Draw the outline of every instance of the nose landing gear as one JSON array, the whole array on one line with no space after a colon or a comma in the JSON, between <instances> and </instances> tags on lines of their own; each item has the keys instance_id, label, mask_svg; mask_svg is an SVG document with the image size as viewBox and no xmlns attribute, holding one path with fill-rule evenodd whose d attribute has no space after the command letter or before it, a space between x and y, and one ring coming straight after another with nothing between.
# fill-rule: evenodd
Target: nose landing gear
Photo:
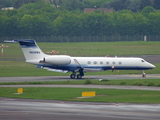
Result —
<instances>
[{"instance_id":1,"label":"nose landing gear","mask_svg":"<svg viewBox=\"0 0 160 120\"><path fill-rule=\"evenodd\" d=\"M146 76L146 72L145 74L143 70L142 73L142 77L145 78Z\"/></svg>"}]
</instances>

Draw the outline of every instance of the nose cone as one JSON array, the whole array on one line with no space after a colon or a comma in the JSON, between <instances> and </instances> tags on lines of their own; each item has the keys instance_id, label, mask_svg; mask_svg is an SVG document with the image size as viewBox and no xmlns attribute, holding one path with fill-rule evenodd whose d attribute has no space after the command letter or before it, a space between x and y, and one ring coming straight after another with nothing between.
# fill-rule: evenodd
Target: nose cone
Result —
<instances>
[{"instance_id":1,"label":"nose cone","mask_svg":"<svg viewBox=\"0 0 160 120\"><path fill-rule=\"evenodd\" d=\"M151 69L156 68L156 66L150 63L150 65L149 65Z\"/></svg>"}]
</instances>

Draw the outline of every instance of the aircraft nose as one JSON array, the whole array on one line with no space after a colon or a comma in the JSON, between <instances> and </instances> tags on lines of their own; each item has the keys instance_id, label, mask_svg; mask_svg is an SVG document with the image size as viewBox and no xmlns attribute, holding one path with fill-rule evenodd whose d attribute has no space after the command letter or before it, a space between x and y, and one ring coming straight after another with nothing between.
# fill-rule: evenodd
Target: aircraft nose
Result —
<instances>
[{"instance_id":1,"label":"aircraft nose","mask_svg":"<svg viewBox=\"0 0 160 120\"><path fill-rule=\"evenodd\" d=\"M156 68L156 66L152 64L150 64L151 69Z\"/></svg>"}]
</instances>

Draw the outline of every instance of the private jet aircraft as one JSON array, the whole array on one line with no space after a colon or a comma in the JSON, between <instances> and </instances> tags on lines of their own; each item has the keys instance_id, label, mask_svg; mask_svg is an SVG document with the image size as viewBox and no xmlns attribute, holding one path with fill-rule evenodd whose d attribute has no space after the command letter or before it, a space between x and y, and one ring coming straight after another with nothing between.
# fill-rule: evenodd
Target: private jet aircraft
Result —
<instances>
[{"instance_id":1,"label":"private jet aircraft","mask_svg":"<svg viewBox=\"0 0 160 120\"><path fill-rule=\"evenodd\" d=\"M155 66L141 58L134 58L114 57L73 57L66 55L48 55L43 53L36 43L35 40L23 39L21 40L12 40L12 42L19 42L19 43L21 47L27 63L29 63L33 64L37 66L37 68L47 69L50 71L52 71L66 73L71 71L72 73L70 76L71 79L76 79L74 78L81 79L85 72L95 72L99 71L112 70L112 71L117 70L141 70L142 72L142 77L146 77L146 75L144 72L144 70L152 69L156 67Z\"/></svg>"}]
</instances>

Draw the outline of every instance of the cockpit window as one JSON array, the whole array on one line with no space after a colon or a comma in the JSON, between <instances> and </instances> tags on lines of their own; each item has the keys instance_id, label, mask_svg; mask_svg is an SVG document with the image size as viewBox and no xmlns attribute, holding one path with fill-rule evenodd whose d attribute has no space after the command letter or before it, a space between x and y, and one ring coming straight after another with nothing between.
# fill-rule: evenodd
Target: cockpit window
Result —
<instances>
[{"instance_id":1,"label":"cockpit window","mask_svg":"<svg viewBox=\"0 0 160 120\"><path fill-rule=\"evenodd\" d=\"M142 60L140 61L144 62L146 61Z\"/></svg>"}]
</instances>

